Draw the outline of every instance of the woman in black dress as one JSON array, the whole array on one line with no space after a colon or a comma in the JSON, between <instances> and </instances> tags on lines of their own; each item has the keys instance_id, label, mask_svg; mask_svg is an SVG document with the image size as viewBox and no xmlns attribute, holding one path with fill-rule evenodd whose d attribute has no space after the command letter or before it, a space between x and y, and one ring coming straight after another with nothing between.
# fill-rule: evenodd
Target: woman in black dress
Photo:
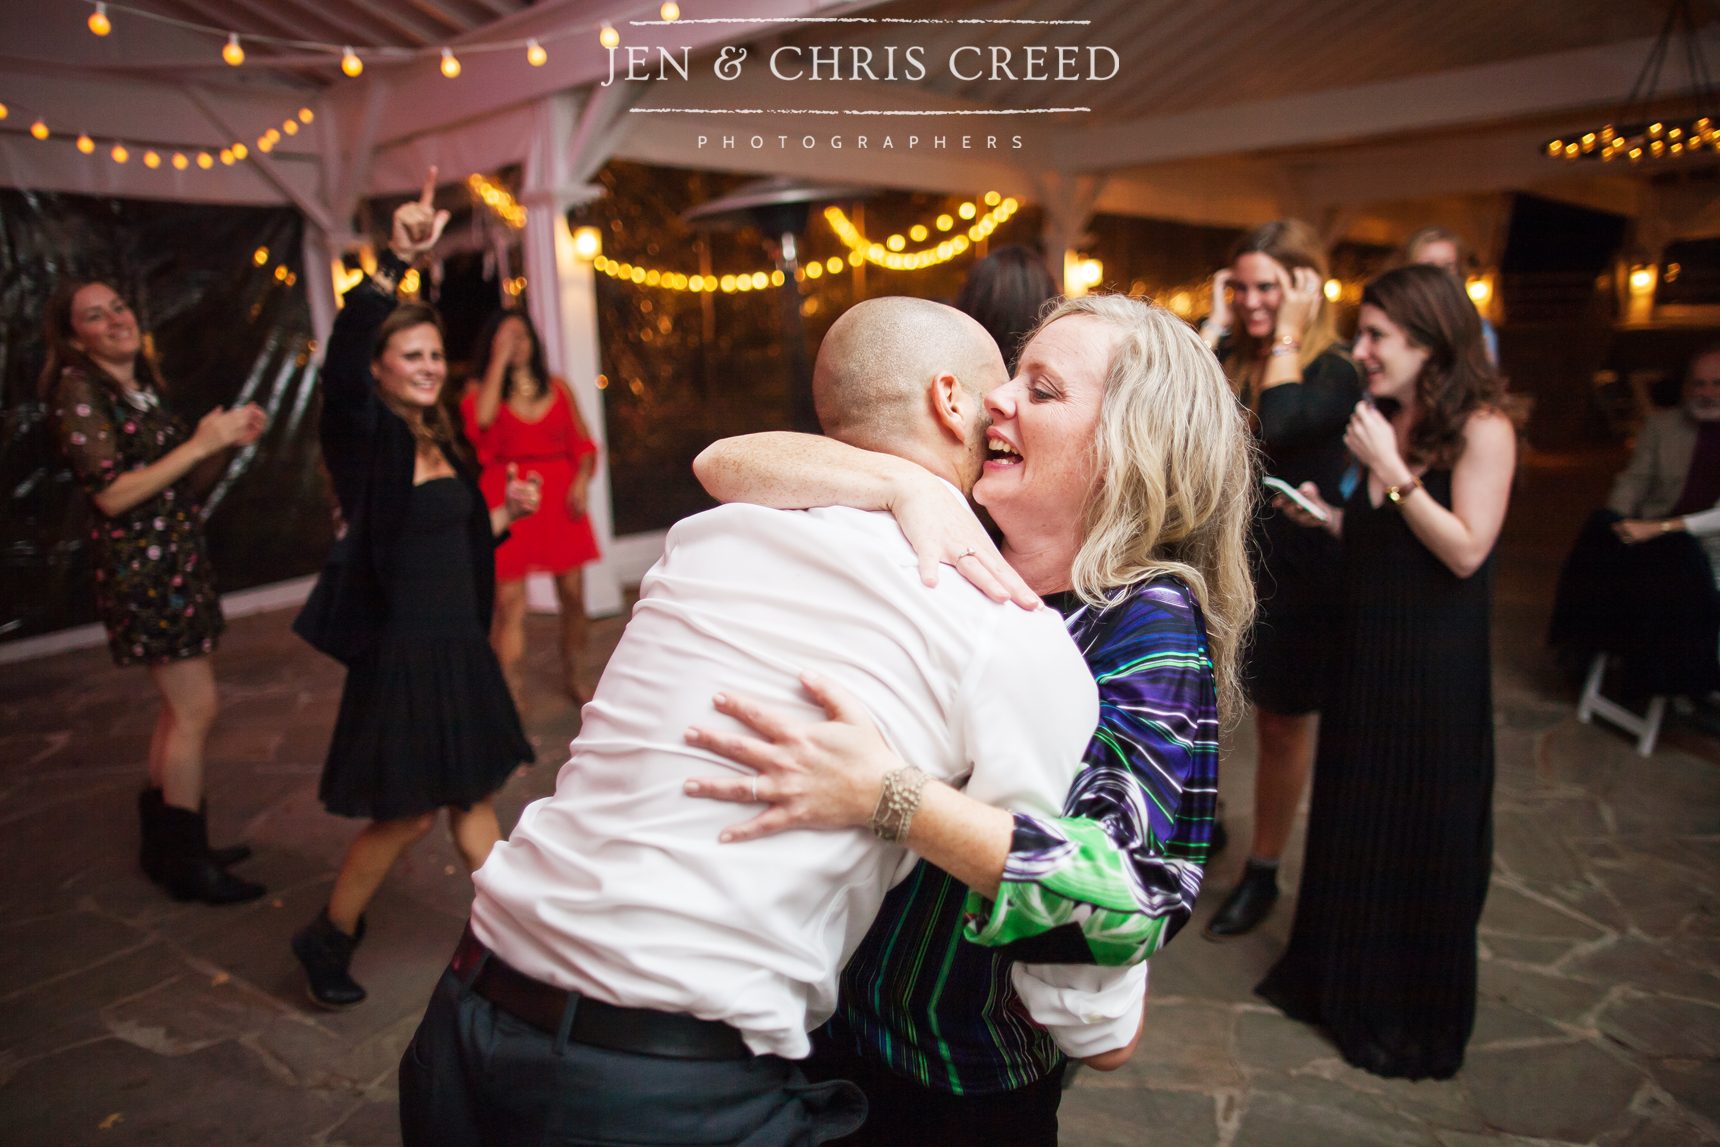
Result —
<instances>
[{"instance_id":1,"label":"woman in black dress","mask_svg":"<svg viewBox=\"0 0 1720 1147\"><path fill-rule=\"evenodd\" d=\"M419 199L396 210L390 247L369 279L348 293L332 333L325 365L320 441L347 526L294 628L318 649L346 663L348 672L319 795L330 813L371 819L349 848L324 912L293 936L292 948L306 969L313 1001L328 1007L349 1007L366 997L347 969L364 931L364 909L399 856L433 827L439 809L448 808L454 840L470 870L480 866L500 836L491 798L518 765L534 759L488 638L494 595L494 548L509 523L536 510L539 488L532 482L510 481L504 504L489 511L470 465L457 453L451 422L438 401L446 372L441 325L433 309L413 302L396 306L395 285L414 259L432 249L448 217L432 207L434 168Z\"/></svg>"},{"instance_id":2,"label":"woman in black dress","mask_svg":"<svg viewBox=\"0 0 1720 1147\"><path fill-rule=\"evenodd\" d=\"M224 870L250 854L247 847L209 849L203 797L203 753L218 708L212 658L224 623L209 564L198 501L208 487L206 462L258 438L267 421L257 405L210 410L191 433L167 403L163 385L144 350L136 315L109 284L81 280L58 288L45 309L48 359L40 381L59 444L96 513L90 534L97 604L118 666L145 665L164 703L149 746L149 784L138 798L142 841L139 864L176 899L222 904L254 900L266 890Z\"/></svg>"},{"instance_id":3,"label":"woman in black dress","mask_svg":"<svg viewBox=\"0 0 1720 1147\"><path fill-rule=\"evenodd\" d=\"M1494 761L1489 639L1494 546L1506 512L1515 459L1514 427L1499 408L1502 386L1486 357L1478 314L1454 279L1436 267L1408 266L1379 277L1364 292L1354 353L1380 406L1358 403L1344 439L1367 475L1341 507L1328 506L1327 530L1342 539L1341 621L1334 636L1334 687L1322 715L1304 873L1289 949L1256 991L1292 1017L1328 1028L1348 1062L1382 1076L1449 1078L1460 1066L1474 1022L1477 926L1489 882ZM1301 492L1320 502L1320 490L1307 482ZM1299 510L1285 509L1307 526L1317 523Z\"/></svg>"},{"instance_id":4,"label":"woman in black dress","mask_svg":"<svg viewBox=\"0 0 1720 1147\"><path fill-rule=\"evenodd\" d=\"M1228 375L1252 416L1267 473L1294 485L1310 481L1334 502L1347 461L1341 437L1352 409L1362 394L1360 373L1337 337L1331 305L1324 293L1328 263L1316 232L1298 220L1278 220L1244 235L1233 248L1231 268L1215 276L1212 314L1202 333L1217 348L1217 327L1231 326L1223 351ZM1202 931L1208 939L1225 940L1248 933L1266 917L1278 898L1277 871L1312 764L1314 724L1326 687L1338 545L1333 538L1301 529L1262 499L1255 530L1258 613L1251 636L1246 678L1255 713L1258 750L1251 852L1243 877Z\"/></svg>"}]
</instances>

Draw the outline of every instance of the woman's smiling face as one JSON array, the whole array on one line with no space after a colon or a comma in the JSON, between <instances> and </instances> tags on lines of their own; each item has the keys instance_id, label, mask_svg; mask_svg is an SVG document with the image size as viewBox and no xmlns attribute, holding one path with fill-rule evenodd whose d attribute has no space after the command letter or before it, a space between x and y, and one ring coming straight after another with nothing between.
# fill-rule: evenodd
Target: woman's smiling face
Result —
<instances>
[{"instance_id":1,"label":"woman's smiling face","mask_svg":"<svg viewBox=\"0 0 1720 1147\"><path fill-rule=\"evenodd\" d=\"M92 283L81 288L73 295L70 307L74 346L98 362L123 362L136 356L141 348L142 340L135 314L120 296L104 283Z\"/></svg>"},{"instance_id":2,"label":"woman's smiling face","mask_svg":"<svg viewBox=\"0 0 1720 1147\"><path fill-rule=\"evenodd\" d=\"M1430 352L1417 344L1378 307L1364 303L1359 312L1357 334L1353 344L1353 357L1365 377L1367 393L1377 398L1392 398L1407 403L1414 397L1416 383Z\"/></svg>"},{"instance_id":3,"label":"woman's smiling face","mask_svg":"<svg viewBox=\"0 0 1720 1147\"><path fill-rule=\"evenodd\" d=\"M440 331L429 322L394 331L373 362L373 372L382 390L408 405L429 408L438 401L447 370Z\"/></svg>"},{"instance_id":4,"label":"woman's smiling face","mask_svg":"<svg viewBox=\"0 0 1720 1147\"><path fill-rule=\"evenodd\" d=\"M985 402L993 423L987 431L987 460L973 492L975 501L985 506L1004 533L1039 533L1069 526L1079 530L1097 476L1093 448L1116 331L1106 321L1090 315L1072 315L1057 320L1037 334L1023 351L1014 379L988 393Z\"/></svg>"}]
</instances>

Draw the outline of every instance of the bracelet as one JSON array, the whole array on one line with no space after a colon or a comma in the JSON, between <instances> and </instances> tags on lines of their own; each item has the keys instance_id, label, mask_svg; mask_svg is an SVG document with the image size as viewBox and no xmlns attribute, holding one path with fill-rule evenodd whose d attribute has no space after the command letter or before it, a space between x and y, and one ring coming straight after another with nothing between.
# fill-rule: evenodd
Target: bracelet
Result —
<instances>
[{"instance_id":1,"label":"bracelet","mask_svg":"<svg viewBox=\"0 0 1720 1147\"><path fill-rule=\"evenodd\" d=\"M1399 505L1416 490L1424 487L1420 479L1412 477L1410 483L1400 486L1390 486L1385 490L1386 497L1395 505Z\"/></svg>"},{"instance_id":2,"label":"bracelet","mask_svg":"<svg viewBox=\"0 0 1720 1147\"><path fill-rule=\"evenodd\" d=\"M1301 341L1291 336L1284 336L1276 340L1268 353L1273 356L1299 353L1302 345Z\"/></svg>"},{"instance_id":3,"label":"bracelet","mask_svg":"<svg viewBox=\"0 0 1720 1147\"><path fill-rule=\"evenodd\" d=\"M866 827L883 840L892 843L902 843L908 839L911 822L919 807L924 788L931 778L915 766L907 765L885 774L879 799Z\"/></svg>"}]
</instances>

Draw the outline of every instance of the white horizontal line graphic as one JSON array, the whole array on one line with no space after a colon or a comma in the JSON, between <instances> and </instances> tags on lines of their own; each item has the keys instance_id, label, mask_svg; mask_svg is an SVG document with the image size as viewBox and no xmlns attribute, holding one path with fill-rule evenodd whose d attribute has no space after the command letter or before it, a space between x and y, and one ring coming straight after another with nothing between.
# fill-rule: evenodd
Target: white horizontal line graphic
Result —
<instances>
[{"instance_id":1,"label":"white horizontal line graphic","mask_svg":"<svg viewBox=\"0 0 1720 1147\"><path fill-rule=\"evenodd\" d=\"M709 114L742 115L768 114L781 115L827 115L931 117L942 116L1000 116L1091 112L1090 107L1075 107L1032 109L936 110L872 110L850 109L837 110L772 108L635 108L628 109L632 114Z\"/></svg>"}]
</instances>

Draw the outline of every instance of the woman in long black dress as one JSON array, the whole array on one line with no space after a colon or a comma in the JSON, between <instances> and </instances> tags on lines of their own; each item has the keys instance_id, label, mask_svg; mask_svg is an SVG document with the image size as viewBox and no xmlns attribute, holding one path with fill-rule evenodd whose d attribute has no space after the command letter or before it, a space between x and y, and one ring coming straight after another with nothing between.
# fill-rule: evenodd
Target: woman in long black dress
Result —
<instances>
[{"instance_id":1,"label":"woman in long black dress","mask_svg":"<svg viewBox=\"0 0 1720 1147\"><path fill-rule=\"evenodd\" d=\"M264 886L230 875L224 868L250 855L246 846L212 850L208 845L203 795L204 747L218 707L212 660L224 623L209 564L198 501L210 484L198 475L229 448L253 443L266 426L265 414L256 404L207 412L192 433L173 411L144 346L136 315L111 285L97 281L74 281L58 287L45 309L48 360L40 381L60 446L96 514L90 533L96 600L116 666L145 665L163 701L149 750L149 783L138 798L141 831L140 866L175 899L227 905L261 897Z\"/></svg>"},{"instance_id":2,"label":"woman in long black dress","mask_svg":"<svg viewBox=\"0 0 1720 1147\"><path fill-rule=\"evenodd\" d=\"M518 765L534 759L488 638L494 595L494 549L510 522L537 509L537 483L510 481L503 506L488 510L473 470L456 450L450 419L438 402L446 372L440 323L432 308L413 303L396 306L395 285L414 259L432 249L448 217L432 207L435 173L432 168L421 198L396 210L391 242L370 279L349 291L332 333L325 365L320 441L347 526L294 628L314 646L348 664L348 673L320 789L325 808L338 815L371 818L348 851L324 912L293 936L292 947L307 972L312 999L326 1007L351 1007L366 997L349 972L350 958L364 931L364 910L400 854L431 830L439 810L447 807L456 844L469 868L479 868L500 836L491 798Z\"/></svg>"},{"instance_id":3,"label":"woman in long black dress","mask_svg":"<svg viewBox=\"0 0 1720 1147\"><path fill-rule=\"evenodd\" d=\"M1341 508L1327 506L1329 530L1342 539L1342 574L1333 690L1322 717L1301 893L1288 950L1256 991L1292 1017L1328 1028L1348 1062L1382 1076L1449 1078L1461 1065L1475 1016L1476 930L1489 882L1494 759L1489 640L1494 545L1505 516L1515 460L1514 428L1499 408L1502 385L1486 358L1478 315L1453 278L1435 267L1409 266L1382 275L1364 293L1355 348L1374 405L1358 403L1344 440L1367 473ZM1289 508L1306 526L1315 519ZM1320 501L1311 482L1301 492Z\"/></svg>"},{"instance_id":4,"label":"woman in long black dress","mask_svg":"<svg viewBox=\"0 0 1720 1147\"><path fill-rule=\"evenodd\" d=\"M1230 326L1223 357L1234 388L1251 412L1267 473L1294 485L1312 481L1328 499L1336 499L1346 460L1342 437L1352 409L1363 393L1360 374L1337 335L1332 307L1324 292L1328 264L1318 235L1306 224L1289 218L1268 223L1244 235L1233 248L1231 268L1215 276L1212 314L1202 334L1217 350L1217 326ZM1251 635L1246 679L1254 708L1258 748L1251 850L1243 876L1202 931L1208 939L1223 940L1247 934L1267 916L1278 899L1277 871L1313 761L1315 720L1327 685L1338 547L1335 539L1299 528L1263 499L1255 526L1257 615Z\"/></svg>"}]
</instances>

